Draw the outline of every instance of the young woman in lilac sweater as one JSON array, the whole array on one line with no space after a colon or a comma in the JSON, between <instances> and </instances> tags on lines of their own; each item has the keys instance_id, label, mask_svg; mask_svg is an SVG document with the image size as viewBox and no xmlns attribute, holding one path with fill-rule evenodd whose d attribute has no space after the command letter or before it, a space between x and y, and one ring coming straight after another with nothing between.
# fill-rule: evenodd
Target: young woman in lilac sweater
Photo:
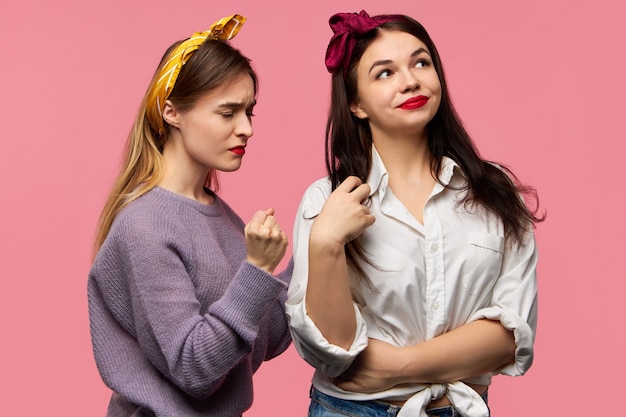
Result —
<instances>
[{"instance_id":1,"label":"young woman in lilac sweater","mask_svg":"<svg viewBox=\"0 0 626 417\"><path fill-rule=\"evenodd\" d=\"M166 52L147 91L130 134L123 168L101 214L96 243L97 253L89 276L88 291L90 322L95 360L104 382L113 392L106 416L240 416L252 403L252 376L262 363L282 353L291 342L283 307L292 266L276 277L272 274L286 252L287 238L274 217L273 209L258 211L246 225L216 193L216 173L236 171L241 165L252 130L251 119L257 91L257 78L248 59L226 42L237 34L245 18L236 14L183 41L175 43Z\"/></svg>"}]
</instances>

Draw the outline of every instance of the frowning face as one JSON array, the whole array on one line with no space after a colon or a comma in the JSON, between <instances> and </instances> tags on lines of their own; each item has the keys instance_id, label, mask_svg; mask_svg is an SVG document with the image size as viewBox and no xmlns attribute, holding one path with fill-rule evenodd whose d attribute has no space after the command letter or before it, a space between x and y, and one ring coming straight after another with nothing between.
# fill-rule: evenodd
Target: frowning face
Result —
<instances>
[{"instance_id":1,"label":"frowning face","mask_svg":"<svg viewBox=\"0 0 626 417\"><path fill-rule=\"evenodd\" d=\"M252 78L247 74L230 83L226 84L202 98L189 110L183 112L171 111L165 111L164 116L169 124L173 127L168 141L176 141L175 147L178 162L191 165L204 170L213 169L226 172L238 170L241 165L247 143L253 132L251 120L253 108L256 102L254 84Z\"/></svg>"}]
</instances>

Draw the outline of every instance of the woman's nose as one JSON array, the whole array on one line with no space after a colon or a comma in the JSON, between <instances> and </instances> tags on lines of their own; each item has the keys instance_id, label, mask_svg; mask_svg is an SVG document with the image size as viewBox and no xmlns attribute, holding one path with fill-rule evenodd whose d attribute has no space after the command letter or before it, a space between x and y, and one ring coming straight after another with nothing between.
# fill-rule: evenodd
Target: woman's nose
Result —
<instances>
[{"instance_id":1,"label":"woman's nose","mask_svg":"<svg viewBox=\"0 0 626 417\"><path fill-rule=\"evenodd\" d=\"M253 131L251 117L246 114L245 117L243 114L240 118L237 124L235 133L239 136L241 135L248 138L253 135Z\"/></svg>"},{"instance_id":2,"label":"woman's nose","mask_svg":"<svg viewBox=\"0 0 626 417\"><path fill-rule=\"evenodd\" d=\"M407 92L415 90L420 87L420 83L416 75L409 71L407 71L404 75L403 82L403 86L402 88L403 92Z\"/></svg>"}]
</instances>

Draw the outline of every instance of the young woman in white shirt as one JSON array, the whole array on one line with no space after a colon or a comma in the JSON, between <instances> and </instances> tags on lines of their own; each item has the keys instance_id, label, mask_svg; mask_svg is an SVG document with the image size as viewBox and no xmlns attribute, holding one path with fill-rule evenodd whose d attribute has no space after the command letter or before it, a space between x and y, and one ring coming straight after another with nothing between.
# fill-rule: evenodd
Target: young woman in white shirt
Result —
<instances>
[{"instance_id":1,"label":"young woman in white shirt","mask_svg":"<svg viewBox=\"0 0 626 417\"><path fill-rule=\"evenodd\" d=\"M536 201L534 189L521 185L506 167L482 160L452 105L438 52L425 29L415 19L402 15L369 16L364 12L335 14L329 21L334 33L327 50L326 65L332 76L331 104L326 135L328 176L312 184L304 194L294 226L294 269L287 305L294 343L301 356L315 368L309 417L356 415L379 416L447 416L488 417L487 390L493 374L522 375L532 363L537 314L536 251L532 225L543 219L523 201Z\"/></svg>"}]
</instances>

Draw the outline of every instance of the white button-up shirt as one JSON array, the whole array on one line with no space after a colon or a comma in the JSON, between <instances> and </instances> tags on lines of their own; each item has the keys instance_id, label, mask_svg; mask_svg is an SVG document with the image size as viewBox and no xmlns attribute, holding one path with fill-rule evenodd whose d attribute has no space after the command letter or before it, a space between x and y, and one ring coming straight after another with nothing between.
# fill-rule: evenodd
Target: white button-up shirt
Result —
<instances>
[{"instance_id":1,"label":"white button-up shirt","mask_svg":"<svg viewBox=\"0 0 626 417\"><path fill-rule=\"evenodd\" d=\"M536 275L537 253L533 233L529 231L521 244L505 245L502 223L481 208L468 208L458 204L464 191L459 191L466 181L459 167L450 159L444 158L439 180L453 187L447 188L437 183L425 205L422 224L415 219L388 186L388 173L378 153L373 149L372 169L367 181L371 189L370 208L377 221L362 234L362 245L375 266L363 265L373 287L354 276L350 277L357 322L356 336L349 350L330 344L307 315L305 303L308 269L308 241L311 224L332 191L328 178L318 180L307 189L300 204L294 227L294 269L286 305L295 347L303 358L316 369L312 384L323 393L340 398L354 400L392 399L408 400L399 415L426 415L424 409L432 399L447 395L452 404L464 415L471 417L486 416L488 411L479 395L462 382L443 384L409 384L375 393L354 393L341 390L330 379L346 370L361 351L367 346L368 338L375 338L400 347L411 346L433 338L469 322L484 318L500 321L505 328L513 331L517 347L514 361L497 372L508 375L522 375L532 363L537 314L537 292ZM491 381L491 373L464 381L470 383L488 385Z\"/></svg>"}]
</instances>

